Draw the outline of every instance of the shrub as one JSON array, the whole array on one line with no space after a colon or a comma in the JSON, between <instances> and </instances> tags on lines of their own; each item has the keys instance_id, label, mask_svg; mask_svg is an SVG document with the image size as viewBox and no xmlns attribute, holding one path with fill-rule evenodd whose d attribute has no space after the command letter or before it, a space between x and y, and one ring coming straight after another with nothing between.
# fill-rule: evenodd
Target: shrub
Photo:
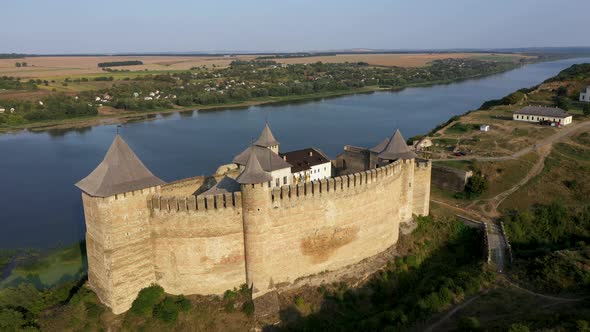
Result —
<instances>
[{"instance_id":1,"label":"shrub","mask_svg":"<svg viewBox=\"0 0 590 332\"><path fill-rule=\"evenodd\" d=\"M583 109L583 111L582 109L584 115L586 116L590 116L590 103L586 103L585 105L584 103Z\"/></svg>"},{"instance_id":2,"label":"shrub","mask_svg":"<svg viewBox=\"0 0 590 332\"><path fill-rule=\"evenodd\" d=\"M22 313L18 312L18 311L6 308L0 308L0 331L20 331L22 326L26 323L23 317Z\"/></svg>"},{"instance_id":3,"label":"shrub","mask_svg":"<svg viewBox=\"0 0 590 332\"><path fill-rule=\"evenodd\" d=\"M249 317L253 316L255 309L253 301L249 300L244 303L242 307L242 312L243 312Z\"/></svg>"},{"instance_id":4,"label":"shrub","mask_svg":"<svg viewBox=\"0 0 590 332\"><path fill-rule=\"evenodd\" d=\"M465 187L465 191L467 198L475 198L479 196L488 189L488 182L486 178L478 172L471 177L469 179Z\"/></svg>"},{"instance_id":5,"label":"shrub","mask_svg":"<svg viewBox=\"0 0 590 332\"><path fill-rule=\"evenodd\" d=\"M478 331L481 329L481 325L478 319L474 317L462 317L459 322L458 330L467 332L470 331Z\"/></svg>"},{"instance_id":6,"label":"shrub","mask_svg":"<svg viewBox=\"0 0 590 332\"><path fill-rule=\"evenodd\" d=\"M136 299L132 302L131 312L137 315L143 316L147 316L153 312L155 306L161 301L164 296L164 291L162 287L154 284L152 286L142 289L139 293Z\"/></svg>"},{"instance_id":7,"label":"shrub","mask_svg":"<svg viewBox=\"0 0 590 332\"><path fill-rule=\"evenodd\" d=\"M187 311L191 309L192 305L192 303L187 298L182 295L180 295L177 300L176 303L180 311Z\"/></svg>"},{"instance_id":8,"label":"shrub","mask_svg":"<svg viewBox=\"0 0 590 332\"><path fill-rule=\"evenodd\" d=\"M516 323L511 325L508 331L511 332L528 332L530 331L528 327L527 326L523 324Z\"/></svg>"},{"instance_id":9,"label":"shrub","mask_svg":"<svg viewBox=\"0 0 590 332\"><path fill-rule=\"evenodd\" d=\"M176 322L180 309L173 297L166 297L163 301L155 306L153 310L153 317L157 319L161 320L167 323L172 323Z\"/></svg>"}]
</instances>

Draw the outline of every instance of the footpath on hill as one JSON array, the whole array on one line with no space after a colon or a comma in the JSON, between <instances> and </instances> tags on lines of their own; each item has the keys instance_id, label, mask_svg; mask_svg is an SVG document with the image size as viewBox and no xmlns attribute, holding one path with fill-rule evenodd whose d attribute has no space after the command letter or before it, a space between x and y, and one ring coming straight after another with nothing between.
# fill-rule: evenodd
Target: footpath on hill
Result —
<instances>
[{"instance_id":1,"label":"footpath on hill","mask_svg":"<svg viewBox=\"0 0 590 332\"><path fill-rule=\"evenodd\" d=\"M464 160L493 161L515 159L534 151L538 153L540 158L530 169L522 179L506 190L491 198L476 200L464 207L456 205L437 199L431 199L431 201L457 212L458 215L467 216L477 222L488 223L486 229L492 262L506 284L530 295L536 296L548 300L546 306L558 305L564 303L581 301L586 298L567 298L548 295L535 292L522 287L514 282L505 274L506 268L506 259L505 254L508 248L508 243L505 235L500 226L498 208L502 202L536 176L541 173L545 165L545 161L550 152L554 143L585 130L590 130L590 121L586 121L564 128L555 134L537 143L508 156L494 157L460 157L451 160ZM470 305L482 296L487 290L470 298L463 302L454 306L441 317L437 317L434 322L430 323L423 331L435 331L458 312Z\"/></svg>"}]
</instances>

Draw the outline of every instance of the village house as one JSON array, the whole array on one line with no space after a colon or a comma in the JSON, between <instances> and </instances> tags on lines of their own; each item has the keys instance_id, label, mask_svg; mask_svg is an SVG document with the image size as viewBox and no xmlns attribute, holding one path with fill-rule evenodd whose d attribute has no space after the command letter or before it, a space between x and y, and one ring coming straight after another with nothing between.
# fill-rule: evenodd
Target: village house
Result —
<instances>
[{"instance_id":1,"label":"village house","mask_svg":"<svg viewBox=\"0 0 590 332\"><path fill-rule=\"evenodd\" d=\"M486 124L482 124L481 126L480 124L480 131L484 132L488 132L490 130L490 126Z\"/></svg>"},{"instance_id":2,"label":"village house","mask_svg":"<svg viewBox=\"0 0 590 332\"><path fill-rule=\"evenodd\" d=\"M564 126L572 123L572 115L559 108L552 107L532 106L527 106L513 113L513 120L520 121L531 122L554 126Z\"/></svg>"},{"instance_id":3,"label":"village house","mask_svg":"<svg viewBox=\"0 0 590 332\"><path fill-rule=\"evenodd\" d=\"M5 108L0 107L0 114L5 113Z\"/></svg>"},{"instance_id":4,"label":"village house","mask_svg":"<svg viewBox=\"0 0 590 332\"><path fill-rule=\"evenodd\" d=\"M308 148L280 154L280 155L284 160L292 165L291 171L292 175L293 183L301 183L324 179L332 177L332 165L330 160L323 152L316 148Z\"/></svg>"},{"instance_id":5,"label":"village house","mask_svg":"<svg viewBox=\"0 0 590 332\"><path fill-rule=\"evenodd\" d=\"M584 102L590 102L590 86L587 86L585 91L582 91L580 94L579 101Z\"/></svg>"}]
</instances>

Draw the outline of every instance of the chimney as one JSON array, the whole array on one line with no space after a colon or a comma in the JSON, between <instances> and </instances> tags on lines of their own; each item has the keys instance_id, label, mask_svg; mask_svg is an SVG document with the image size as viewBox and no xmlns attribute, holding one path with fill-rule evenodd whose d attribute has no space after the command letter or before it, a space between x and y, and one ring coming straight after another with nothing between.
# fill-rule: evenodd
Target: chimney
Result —
<instances>
[{"instance_id":1,"label":"chimney","mask_svg":"<svg viewBox=\"0 0 590 332\"><path fill-rule=\"evenodd\" d=\"M313 151L309 151L309 155L310 157L313 156Z\"/></svg>"},{"instance_id":2,"label":"chimney","mask_svg":"<svg viewBox=\"0 0 590 332\"><path fill-rule=\"evenodd\" d=\"M287 161L287 158L285 154L283 157L284 162L285 161Z\"/></svg>"}]
</instances>

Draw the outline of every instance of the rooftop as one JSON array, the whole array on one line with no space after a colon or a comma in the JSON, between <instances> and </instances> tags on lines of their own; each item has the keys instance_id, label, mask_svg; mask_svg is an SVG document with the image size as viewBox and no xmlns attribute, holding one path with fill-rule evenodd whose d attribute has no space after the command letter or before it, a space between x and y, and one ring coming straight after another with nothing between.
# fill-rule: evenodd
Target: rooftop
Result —
<instances>
[{"instance_id":1,"label":"rooftop","mask_svg":"<svg viewBox=\"0 0 590 332\"><path fill-rule=\"evenodd\" d=\"M416 158L416 154L411 151L401 133L398 129L383 149L377 156L382 159L388 160L407 159L411 159Z\"/></svg>"},{"instance_id":2,"label":"rooftop","mask_svg":"<svg viewBox=\"0 0 590 332\"><path fill-rule=\"evenodd\" d=\"M165 184L165 182L153 175L120 136L117 134L114 140L101 163L86 177L78 182L76 186L91 196L102 197L109 197L118 194Z\"/></svg>"},{"instance_id":3,"label":"rooftop","mask_svg":"<svg viewBox=\"0 0 590 332\"><path fill-rule=\"evenodd\" d=\"M200 194L205 196L221 194L228 193L232 193L240 190L240 186L238 182L234 179L225 175L223 178L212 187L206 191Z\"/></svg>"},{"instance_id":4,"label":"rooftop","mask_svg":"<svg viewBox=\"0 0 590 332\"><path fill-rule=\"evenodd\" d=\"M548 117L562 118L566 118L570 116L567 112L559 108L554 107L532 106L527 106L513 113L515 114L522 115L545 116Z\"/></svg>"},{"instance_id":5,"label":"rooftop","mask_svg":"<svg viewBox=\"0 0 590 332\"><path fill-rule=\"evenodd\" d=\"M275 138L268 124L269 123L266 123L259 137L253 144L259 146L264 147L268 147L278 145L279 143Z\"/></svg>"},{"instance_id":6,"label":"rooftop","mask_svg":"<svg viewBox=\"0 0 590 332\"><path fill-rule=\"evenodd\" d=\"M248 159L253 150L263 170L269 172L281 169L292 167L292 165L285 161L277 154L272 151L268 148L255 145L249 147L234 158L233 162L239 165L247 165Z\"/></svg>"},{"instance_id":7,"label":"rooftop","mask_svg":"<svg viewBox=\"0 0 590 332\"><path fill-rule=\"evenodd\" d=\"M261 166L255 153L251 153L248 158L245 169L236 179L237 182L241 184L255 184L267 182L272 180L272 176L268 173L263 170Z\"/></svg>"},{"instance_id":8,"label":"rooftop","mask_svg":"<svg viewBox=\"0 0 590 332\"><path fill-rule=\"evenodd\" d=\"M300 171L309 170L313 166L331 162L330 160L323 152L318 149L314 148L308 148L279 154L281 157L292 165L291 171L295 173Z\"/></svg>"}]
</instances>

